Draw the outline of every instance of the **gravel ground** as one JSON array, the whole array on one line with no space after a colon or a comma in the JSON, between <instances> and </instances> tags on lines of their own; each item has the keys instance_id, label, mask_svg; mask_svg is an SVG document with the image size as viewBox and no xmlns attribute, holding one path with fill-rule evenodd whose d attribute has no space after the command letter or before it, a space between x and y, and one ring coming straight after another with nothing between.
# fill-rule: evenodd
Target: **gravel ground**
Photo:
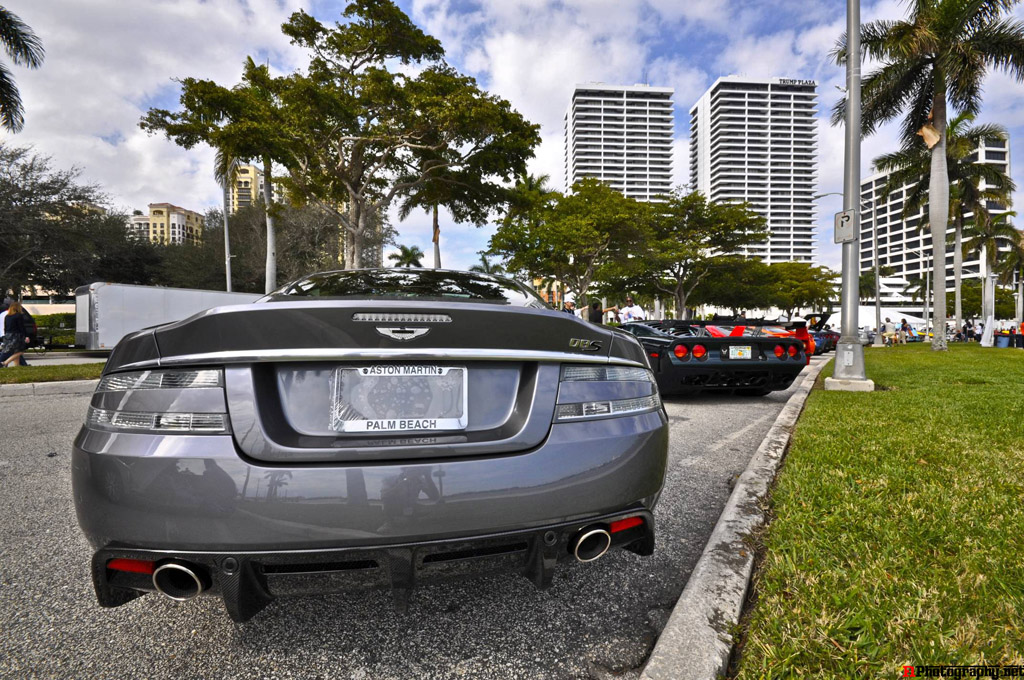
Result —
<instances>
[{"instance_id":1,"label":"gravel ground","mask_svg":"<svg viewBox=\"0 0 1024 680\"><path fill-rule=\"evenodd\" d=\"M730 492L732 481L745 467L790 393L785 392L759 398L709 396L668 401L671 422L670 471L656 515L658 543L655 555L646 559L619 550L591 565L572 564L560 570L550 591L538 591L525 579L504 575L420 586L407 615L396 614L388 592L378 591L277 601L245 625L232 623L218 600L203 598L183 605L150 595L116 609L100 609L95 602L88 572L90 549L76 526L70 486L70 444L86 413L87 395L0 399L0 677L9 678L382 678L606 679L636 677L696 562Z\"/></svg>"}]
</instances>

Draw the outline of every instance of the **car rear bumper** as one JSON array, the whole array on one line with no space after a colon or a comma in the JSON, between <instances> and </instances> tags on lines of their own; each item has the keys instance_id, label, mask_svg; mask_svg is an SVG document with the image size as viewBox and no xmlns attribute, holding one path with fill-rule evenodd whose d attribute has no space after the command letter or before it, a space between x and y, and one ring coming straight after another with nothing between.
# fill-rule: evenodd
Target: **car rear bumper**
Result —
<instances>
[{"instance_id":1,"label":"car rear bumper","mask_svg":"<svg viewBox=\"0 0 1024 680\"><path fill-rule=\"evenodd\" d=\"M151 575L109 568L113 560L124 559L159 564L172 560L187 566L201 576L207 588L202 594L220 597L232 619L239 622L248 620L279 596L309 595L366 588L391 588L397 608L404 609L417 582L474 576L491 571L515 571L527 577L540 589L550 585L558 562L573 559L572 546L574 538L595 528L610 529L616 520L639 517L644 523L611 533L611 548L624 548L641 555L651 555L654 547L654 525L651 513L638 507L632 510L526 530L468 537L454 540L391 544L372 547L320 550L248 552L198 552L136 549L112 545L95 552L92 562L93 580L99 603L107 607L119 606L144 593L156 590Z\"/></svg>"},{"instance_id":2,"label":"car rear bumper","mask_svg":"<svg viewBox=\"0 0 1024 680\"><path fill-rule=\"evenodd\" d=\"M163 436L106 432L83 428L73 447L73 487L79 524L95 550L94 578L101 603L111 607L135 596L137 585L111 585L106 576L108 558L145 554L194 559L215 573L223 573L219 560L226 556L253 566L253 574L267 564L359 562L372 552L380 573L396 592L411 586L417 577L398 572L400 562L420 559L437 545L447 546L442 552L459 552L453 545L483 542L518 532L527 537L519 568L541 582L551 576L536 577L536 553L550 561L556 546L566 558L565 537L586 525L621 512L642 513L652 510L663 484L667 458L667 420L662 410L633 416L553 425L547 439L534 450L510 455L422 462L285 466L254 463L240 455L231 436ZM282 592L240 567L237 578L228 574L210 590L222 594L233 617L247 618L245 601L270 597ZM558 530L558 546L537 545L537 537ZM234 590L243 587L256 595L238 595ZM348 577L361 570L341 569Z\"/></svg>"},{"instance_id":3,"label":"car rear bumper","mask_svg":"<svg viewBox=\"0 0 1024 680\"><path fill-rule=\"evenodd\" d=\"M788 360L769 367L761 367L749 364L739 365L731 365L709 361L705 363L690 362L685 365L674 365L658 372L655 375L660 392L664 395L696 393L705 390L725 390L749 388L759 389L782 390L788 389L804 367L805 363L802 358L798 360Z\"/></svg>"}]
</instances>

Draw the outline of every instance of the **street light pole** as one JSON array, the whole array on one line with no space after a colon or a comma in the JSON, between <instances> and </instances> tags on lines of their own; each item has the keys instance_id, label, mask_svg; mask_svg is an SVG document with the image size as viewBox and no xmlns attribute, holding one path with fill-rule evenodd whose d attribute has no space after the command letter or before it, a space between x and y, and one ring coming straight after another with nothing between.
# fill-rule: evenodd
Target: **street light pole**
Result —
<instances>
[{"instance_id":1,"label":"street light pole","mask_svg":"<svg viewBox=\"0 0 1024 680\"><path fill-rule=\"evenodd\" d=\"M858 333L859 291L860 185L861 127L861 89L860 0L847 0L847 42L846 78L847 92L845 126L844 211L852 216L853 239L842 243L841 336L837 347L833 377L825 380L825 390L862 391L873 391L874 383L866 378L863 348Z\"/></svg>"}]
</instances>

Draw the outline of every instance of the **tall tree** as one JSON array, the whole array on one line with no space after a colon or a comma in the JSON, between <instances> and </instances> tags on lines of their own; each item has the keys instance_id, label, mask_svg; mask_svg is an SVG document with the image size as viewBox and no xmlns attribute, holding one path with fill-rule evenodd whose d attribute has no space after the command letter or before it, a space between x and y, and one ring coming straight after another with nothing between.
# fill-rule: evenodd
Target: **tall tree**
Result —
<instances>
[{"instance_id":1,"label":"tall tree","mask_svg":"<svg viewBox=\"0 0 1024 680\"><path fill-rule=\"evenodd\" d=\"M780 262L768 266L773 275L774 285L773 305L785 311L790 319L800 310L824 307L835 297L834 283L839 274L825 267L816 266L805 262Z\"/></svg>"},{"instance_id":2,"label":"tall tree","mask_svg":"<svg viewBox=\"0 0 1024 680\"><path fill-rule=\"evenodd\" d=\"M417 246L407 246L399 244L398 247L399 251L388 256L388 259L394 262L394 267L414 267L421 268L424 255L423 251Z\"/></svg>"},{"instance_id":3,"label":"tall tree","mask_svg":"<svg viewBox=\"0 0 1024 680\"><path fill-rule=\"evenodd\" d=\"M116 251L124 254L127 263L135 257L128 253L134 242L125 244L125 216L109 211L105 206L105 198L97 187L80 183L78 169L54 169L50 158L33 153L30 149L15 147L0 143L0 276L0 286L12 292L33 284L66 293L94 277L97 264L104 255Z\"/></svg>"},{"instance_id":4,"label":"tall tree","mask_svg":"<svg viewBox=\"0 0 1024 680\"><path fill-rule=\"evenodd\" d=\"M997 266L1001 284L1012 287L1016 283L1017 289L1015 312L1015 321L1018 328L1024 321L1024 231L1018 231L1016 240L1011 244L1011 249L1001 260Z\"/></svg>"},{"instance_id":5,"label":"tall tree","mask_svg":"<svg viewBox=\"0 0 1024 680\"><path fill-rule=\"evenodd\" d=\"M998 68L1007 71L1018 81L1024 80L1024 23L1006 16L1019 0L911 0L909 17L900 21L880 20L861 25L861 44L863 55L881 65L863 79L861 120L864 134L871 134L883 123L903 115L902 132L903 149L909 150L920 145L919 134L930 149L929 212L936 283L945 281L945 256L950 190L947 166L946 132L948 112L976 114L980 110L983 81L989 69ZM936 295L933 318L935 329L944 329L946 322L946 295ZM833 54L838 65L845 65L848 57L846 35L839 39ZM834 108L832 122L837 125L844 120L846 103L844 98ZM946 333L936 332L932 341L932 350L946 350Z\"/></svg>"},{"instance_id":6,"label":"tall tree","mask_svg":"<svg viewBox=\"0 0 1024 680\"><path fill-rule=\"evenodd\" d=\"M492 262L488 259L486 251L479 251L480 259L480 265L472 265L469 269L469 271L500 276L505 275L505 268L499 263Z\"/></svg>"},{"instance_id":7,"label":"tall tree","mask_svg":"<svg viewBox=\"0 0 1024 680\"><path fill-rule=\"evenodd\" d=\"M214 176L221 188L223 193L221 219L222 217L225 252L224 262L225 278L225 289L228 293L232 291L231 259L229 237L230 232L229 217L231 210L229 203L232 189L236 186L239 163L238 159L230 156L222 149L216 149Z\"/></svg>"},{"instance_id":8,"label":"tall tree","mask_svg":"<svg viewBox=\"0 0 1024 680\"><path fill-rule=\"evenodd\" d=\"M699 285L687 300L687 304L693 307L701 305L711 305L728 308L736 315L749 310L766 309L774 305L775 277L769 265L756 258L747 258L740 256L723 256L716 259Z\"/></svg>"},{"instance_id":9,"label":"tall tree","mask_svg":"<svg viewBox=\"0 0 1024 680\"><path fill-rule=\"evenodd\" d=\"M875 273L872 269L868 271L860 274L859 281L859 287L858 291L860 300L874 299L876 294L876 288ZM879 279L891 276L894 274L892 267L883 267L879 269Z\"/></svg>"},{"instance_id":10,"label":"tall tree","mask_svg":"<svg viewBox=\"0 0 1024 680\"><path fill-rule=\"evenodd\" d=\"M574 293L579 305L585 305L591 282L613 262L624 264L635 245L643 239L644 231L649 221L649 206L628 198L600 181L588 178L574 184L570 194L558 195L550 205L539 204L520 219L502 221L490 242L490 251L505 257L509 270L532 277L550 277L562 283L564 289Z\"/></svg>"},{"instance_id":11,"label":"tall tree","mask_svg":"<svg viewBox=\"0 0 1024 680\"><path fill-rule=\"evenodd\" d=\"M0 43L13 63L30 68L37 68L42 65L45 54L41 41L30 28L15 14L4 7L0 7ZM20 132L24 125L24 111L20 94L10 69L0 61L0 125L10 132L15 133Z\"/></svg>"},{"instance_id":12,"label":"tall tree","mask_svg":"<svg viewBox=\"0 0 1024 680\"><path fill-rule=\"evenodd\" d=\"M150 109L140 122L140 127L151 133L161 132L187 150L202 142L218 150L221 167L218 172L226 171L231 160L253 160L261 164L264 177L263 203L269 208L265 211L266 248L265 291L269 292L277 287L277 265L272 176L274 162L289 162L291 138L284 119L280 97L281 79L271 78L267 65L257 65L250 56L245 63L241 83L230 89L210 81L187 78L181 81L180 111L174 112L162 109Z\"/></svg>"},{"instance_id":13,"label":"tall tree","mask_svg":"<svg viewBox=\"0 0 1024 680\"><path fill-rule=\"evenodd\" d=\"M362 267L363 250L379 238L374 229L394 201L413 196L409 206L495 205L496 195L488 192L522 172L539 139L538 128L521 117L508 102L480 90L473 79L461 75L442 61L444 51L438 41L422 32L391 0L358 0L348 4L342 16L348 22L329 28L300 10L282 27L293 43L308 50L313 57L306 73L283 78L281 95L288 112L287 127L292 137L287 185L295 193L329 205L345 205L342 223L347 238L346 267ZM418 65L416 73L392 67L394 63Z\"/></svg>"},{"instance_id":14,"label":"tall tree","mask_svg":"<svg viewBox=\"0 0 1024 680\"><path fill-rule=\"evenodd\" d=\"M950 188L949 213L954 225L954 305L955 327L962 327L962 297L961 292L963 268L962 240L965 214L988 214L988 202L995 202L1004 207L1011 205L1012 193L1017 189L1011 177L998 165L977 162L979 145L985 140L1008 141L1008 134L1003 126L994 124L972 125L975 115L964 112L949 121L946 131L946 159ZM874 158L873 164L879 171L891 173L882 193L887 195L911 185L901 212L904 219L921 211L926 207L930 177L925 170L929 166L931 153L923 143ZM927 225L926 220L920 225L923 230Z\"/></svg>"},{"instance_id":15,"label":"tall tree","mask_svg":"<svg viewBox=\"0 0 1024 680\"><path fill-rule=\"evenodd\" d=\"M1019 233L1010 222L1008 218L1016 216L1015 212L1011 211L993 216L982 213L968 221L965 230L962 256L966 257L973 254L978 254L981 262L982 296L983 315L988 303L995 301L987 299L991 293L988 283L991 274L996 272L1000 247L1012 248L1019 238Z\"/></svg>"},{"instance_id":16,"label":"tall tree","mask_svg":"<svg viewBox=\"0 0 1024 680\"><path fill-rule=\"evenodd\" d=\"M652 219L650 232L638 247L637 257L630 261L631 266L638 268L657 290L674 298L678 315L687 315L689 297L721 261L721 255L739 251L742 247L763 241L767 236L764 219L745 205L709 201L699 192L683 193L683 189L676 189L666 197L666 202L658 204Z\"/></svg>"}]
</instances>

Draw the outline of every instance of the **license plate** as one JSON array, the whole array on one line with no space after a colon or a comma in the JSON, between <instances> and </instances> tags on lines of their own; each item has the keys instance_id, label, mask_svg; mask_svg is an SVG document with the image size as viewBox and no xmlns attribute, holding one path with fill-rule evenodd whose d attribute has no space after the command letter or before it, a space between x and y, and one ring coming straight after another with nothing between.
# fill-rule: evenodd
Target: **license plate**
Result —
<instances>
[{"instance_id":1,"label":"license plate","mask_svg":"<svg viewBox=\"0 0 1024 680\"><path fill-rule=\"evenodd\" d=\"M729 346L729 359L752 359L752 346L734 346Z\"/></svg>"},{"instance_id":2,"label":"license plate","mask_svg":"<svg viewBox=\"0 0 1024 680\"><path fill-rule=\"evenodd\" d=\"M331 429L341 432L382 432L463 430L468 422L467 385L467 372L465 367L391 364L336 368L332 377Z\"/></svg>"}]
</instances>

